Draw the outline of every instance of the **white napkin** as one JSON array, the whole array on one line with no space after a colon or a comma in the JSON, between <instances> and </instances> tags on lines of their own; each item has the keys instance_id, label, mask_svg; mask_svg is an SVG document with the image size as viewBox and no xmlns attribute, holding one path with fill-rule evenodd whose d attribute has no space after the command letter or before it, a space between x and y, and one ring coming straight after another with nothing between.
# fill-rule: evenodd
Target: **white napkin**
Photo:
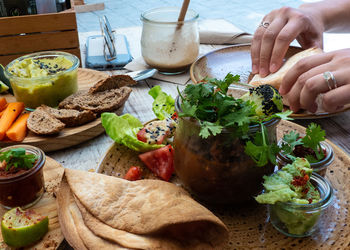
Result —
<instances>
[{"instance_id":1,"label":"white napkin","mask_svg":"<svg viewBox=\"0 0 350 250\"><path fill-rule=\"evenodd\" d=\"M247 43L251 42L252 36L245 32L241 30L237 27L231 23L223 19L209 19L207 20L202 20L199 24L199 29L200 43L203 44L221 45L224 44L238 44ZM190 79L189 71L183 74L175 75L164 75L159 73L155 74L152 78L160 80L185 85ZM132 71L142 70L150 68L145 62L142 57L138 57L124 67L129 70ZM200 55L207 51L201 46L200 51Z\"/></svg>"}]
</instances>

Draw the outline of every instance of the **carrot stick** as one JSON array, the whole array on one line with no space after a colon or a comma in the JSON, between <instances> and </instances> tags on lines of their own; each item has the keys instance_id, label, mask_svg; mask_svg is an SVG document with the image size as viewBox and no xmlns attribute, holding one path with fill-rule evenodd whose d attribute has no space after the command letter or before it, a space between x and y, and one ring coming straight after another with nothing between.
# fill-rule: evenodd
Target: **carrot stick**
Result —
<instances>
[{"instance_id":1,"label":"carrot stick","mask_svg":"<svg viewBox=\"0 0 350 250\"><path fill-rule=\"evenodd\" d=\"M4 110L6 107L7 103L6 98L2 97L1 99L0 97L0 111Z\"/></svg>"},{"instance_id":2,"label":"carrot stick","mask_svg":"<svg viewBox=\"0 0 350 250\"><path fill-rule=\"evenodd\" d=\"M21 114L24 109L24 103L22 102L13 102L8 105L0 119L0 140L2 140L4 138L5 134L8 129L19 115L20 114Z\"/></svg>"},{"instance_id":3,"label":"carrot stick","mask_svg":"<svg viewBox=\"0 0 350 250\"><path fill-rule=\"evenodd\" d=\"M25 113L21 115L17 118L17 119L7 131L6 134L7 137L13 141L17 141L18 142L23 141L27 133L27 120L29 116L29 113Z\"/></svg>"},{"instance_id":4,"label":"carrot stick","mask_svg":"<svg viewBox=\"0 0 350 250\"><path fill-rule=\"evenodd\" d=\"M0 111L0 118L1 118L5 110L5 109L2 111Z\"/></svg>"}]
</instances>

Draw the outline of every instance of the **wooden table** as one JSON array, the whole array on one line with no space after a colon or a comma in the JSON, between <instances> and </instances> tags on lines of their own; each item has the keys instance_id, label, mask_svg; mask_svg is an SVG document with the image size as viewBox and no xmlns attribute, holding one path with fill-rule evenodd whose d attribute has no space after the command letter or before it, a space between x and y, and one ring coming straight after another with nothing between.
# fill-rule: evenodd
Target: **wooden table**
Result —
<instances>
[{"instance_id":1,"label":"wooden table","mask_svg":"<svg viewBox=\"0 0 350 250\"><path fill-rule=\"evenodd\" d=\"M106 134L100 136L87 142L58 152L48 153L48 155L61 163L64 167L69 168L87 170L96 169L99 162L107 149L113 142ZM156 85L160 85L165 92L175 97L177 96L177 86L181 90L185 86L169 82L161 81L153 79L149 79L139 82L137 86L133 87L133 91L125 106L124 113L129 113L140 119L143 122L156 118L151 109L153 98L147 94L149 89ZM345 150L345 152L350 153L350 112L345 112L334 117L314 120L296 120L295 122L304 126L311 122L317 122L326 130L327 138ZM134 58L140 57L140 42L141 27L131 27L116 30L121 33L126 35L130 44L131 52ZM85 47L85 39L90 35L98 34L98 32L87 32L80 34L80 38L82 57L84 59ZM201 45L200 52L202 54L214 49L224 47L221 45ZM108 73L115 74L124 72L126 71L114 71ZM325 43L327 48L327 39Z\"/></svg>"}]
</instances>

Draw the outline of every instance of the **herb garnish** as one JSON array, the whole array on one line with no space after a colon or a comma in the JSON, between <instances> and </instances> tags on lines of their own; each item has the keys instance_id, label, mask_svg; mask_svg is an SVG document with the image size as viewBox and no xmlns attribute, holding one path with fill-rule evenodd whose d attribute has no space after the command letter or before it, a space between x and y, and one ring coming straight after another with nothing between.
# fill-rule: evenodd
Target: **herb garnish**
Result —
<instances>
[{"instance_id":1,"label":"herb garnish","mask_svg":"<svg viewBox=\"0 0 350 250\"><path fill-rule=\"evenodd\" d=\"M296 146L300 145L306 148L310 148L315 154L316 158L310 154L305 155L305 157L310 163L314 163L319 161L323 159L324 155L320 142L325 140L325 131L318 125L314 123L311 123L306 130L305 136L302 139L299 134L294 131L288 133L283 136L283 141L281 149L286 156L292 160L294 160L296 157L293 152Z\"/></svg>"},{"instance_id":2,"label":"herb garnish","mask_svg":"<svg viewBox=\"0 0 350 250\"><path fill-rule=\"evenodd\" d=\"M233 135L246 141L246 146L245 151L247 155L251 156L258 166L265 166L269 161L276 165L277 145L269 142L266 133L266 129L263 123L273 118L289 119L288 117L292 112L290 111L268 115L258 115L256 111L258 107L252 100L245 100L227 95L229 85L240 80L239 75L233 75L229 73L223 80L220 80L208 78L196 85L187 85L183 93L179 93L182 102L181 105L182 112L178 114L181 117L191 117L199 121L200 127L200 131L199 135L204 139L221 133L224 128L232 128ZM260 124L262 132L256 132L253 139L248 134L250 124Z\"/></svg>"},{"instance_id":3,"label":"herb garnish","mask_svg":"<svg viewBox=\"0 0 350 250\"><path fill-rule=\"evenodd\" d=\"M0 153L0 162L5 162L6 164L5 171L7 171L12 167L16 168L29 169L33 167L36 160L37 160L37 156L33 154L26 154L26 150L23 148L14 148L16 149L11 149L7 151L1 152Z\"/></svg>"}]
</instances>

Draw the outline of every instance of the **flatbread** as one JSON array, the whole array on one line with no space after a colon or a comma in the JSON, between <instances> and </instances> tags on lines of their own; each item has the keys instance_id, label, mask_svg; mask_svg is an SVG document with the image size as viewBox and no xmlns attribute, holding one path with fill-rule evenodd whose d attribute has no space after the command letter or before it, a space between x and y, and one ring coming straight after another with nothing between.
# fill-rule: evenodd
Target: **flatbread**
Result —
<instances>
[{"instance_id":1,"label":"flatbread","mask_svg":"<svg viewBox=\"0 0 350 250\"><path fill-rule=\"evenodd\" d=\"M59 215L63 215L59 219L62 230L65 238L71 246L75 249L101 249L106 250L123 249L127 249L112 242L99 237L93 234L93 232L89 230L89 228L85 226L83 219L73 196L71 192L65 177L64 177L61 183L60 188L57 194L57 198Z\"/></svg>"},{"instance_id":2,"label":"flatbread","mask_svg":"<svg viewBox=\"0 0 350 250\"><path fill-rule=\"evenodd\" d=\"M279 89L281 83L283 78L289 70L290 69L300 60L306 57L318 54L323 53L322 49L318 48L312 48L305 50L298 53L289 58L282 66L277 72L270 74L267 76L263 78L258 74L255 75L249 83L250 84L254 86L259 86L265 84L269 84L273 86L277 89Z\"/></svg>"},{"instance_id":3,"label":"flatbread","mask_svg":"<svg viewBox=\"0 0 350 250\"><path fill-rule=\"evenodd\" d=\"M63 234L68 243L75 249L87 250L87 248L80 237L76 227L72 216L71 215L69 208L72 203L74 203L74 199L71 195L70 189L66 180L64 177L61 182L59 190L56 194L57 199L58 215L60 226Z\"/></svg>"},{"instance_id":4,"label":"flatbread","mask_svg":"<svg viewBox=\"0 0 350 250\"><path fill-rule=\"evenodd\" d=\"M68 183L74 195L85 209L94 217L110 227L133 234L144 235L162 235L162 237L169 237L181 242L182 246L191 245L201 242L212 247L220 245L226 242L228 235L226 226L213 214L207 209L195 201L181 188L173 184L158 180L143 180L132 182L118 178L95 173L76 170L66 169L65 172Z\"/></svg>"}]
</instances>

